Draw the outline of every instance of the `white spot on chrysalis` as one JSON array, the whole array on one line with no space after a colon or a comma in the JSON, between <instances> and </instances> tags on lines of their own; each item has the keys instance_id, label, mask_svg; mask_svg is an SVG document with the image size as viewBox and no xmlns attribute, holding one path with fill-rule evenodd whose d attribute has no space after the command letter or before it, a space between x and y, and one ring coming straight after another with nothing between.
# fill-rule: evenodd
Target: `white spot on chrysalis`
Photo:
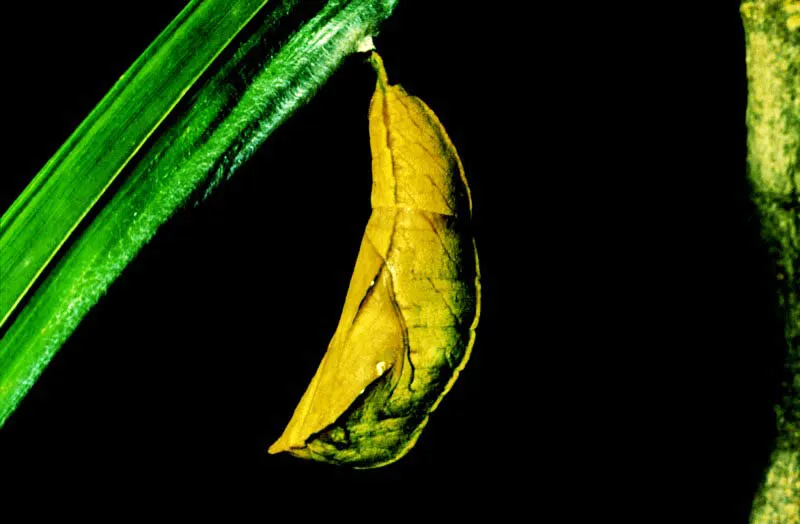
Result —
<instances>
[{"instance_id":1,"label":"white spot on chrysalis","mask_svg":"<svg viewBox=\"0 0 800 524\"><path fill-rule=\"evenodd\" d=\"M386 363L384 362L378 362L376 366L376 372L378 376L381 376L384 372L386 368Z\"/></svg>"}]
</instances>

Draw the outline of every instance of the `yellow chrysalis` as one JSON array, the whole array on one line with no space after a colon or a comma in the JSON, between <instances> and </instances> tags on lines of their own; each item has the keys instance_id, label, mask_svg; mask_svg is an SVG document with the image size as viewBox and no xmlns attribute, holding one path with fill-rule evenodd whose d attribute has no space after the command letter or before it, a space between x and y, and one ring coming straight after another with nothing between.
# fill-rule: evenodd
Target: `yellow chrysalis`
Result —
<instances>
[{"instance_id":1,"label":"yellow chrysalis","mask_svg":"<svg viewBox=\"0 0 800 524\"><path fill-rule=\"evenodd\" d=\"M470 229L471 197L460 159L450 139L434 113L418 98L408 95L402 87L389 85L381 57L374 52L371 58L379 79L369 108L369 127L373 163L372 212L364 235L338 326L318 369L282 436L269 449L270 454L286 451L303 458L364 468L381 466L399 459L413 447L430 415L453 384L469 358L479 317L480 289L478 259Z\"/></svg>"}]
</instances>

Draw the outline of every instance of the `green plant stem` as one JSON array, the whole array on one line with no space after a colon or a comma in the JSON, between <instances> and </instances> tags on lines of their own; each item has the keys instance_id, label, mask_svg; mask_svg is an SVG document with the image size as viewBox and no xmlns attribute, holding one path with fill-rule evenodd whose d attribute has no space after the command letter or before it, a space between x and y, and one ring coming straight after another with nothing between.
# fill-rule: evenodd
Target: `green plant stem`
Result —
<instances>
[{"instance_id":1,"label":"green plant stem","mask_svg":"<svg viewBox=\"0 0 800 524\"><path fill-rule=\"evenodd\" d=\"M380 23L390 15L397 0L333 0L320 4L321 8L282 45L274 41L276 22L294 9L297 1L286 1L251 20L259 24L234 54L165 120L165 127L130 164L130 174L82 234L46 276L0 342L0 427L56 352L121 271L167 219L194 194L205 189L206 193L246 161L266 137L311 97L364 38L375 33Z\"/></svg>"},{"instance_id":2,"label":"green plant stem","mask_svg":"<svg viewBox=\"0 0 800 524\"><path fill-rule=\"evenodd\" d=\"M763 236L776 263L776 280L781 308L785 316L785 335L787 355L782 401L776 408L778 436L763 482L755 498L751 518L753 524L778 523L800 523L800 203L797 198L800 185L800 0L756 0L741 3L741 12L746 34L748 89L747 123L748 127L748 172L762 223Z\"/></svg>"}]
</instances>

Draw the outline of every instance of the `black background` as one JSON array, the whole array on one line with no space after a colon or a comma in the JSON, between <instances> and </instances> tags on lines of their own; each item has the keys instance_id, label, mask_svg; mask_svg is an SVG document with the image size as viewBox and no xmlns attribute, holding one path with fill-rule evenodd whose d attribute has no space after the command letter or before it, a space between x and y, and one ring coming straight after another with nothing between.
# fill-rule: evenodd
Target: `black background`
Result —
<instances>
[{"instance_id":1,"label":"black background","mask_svg":"<svg viewBox=\"0 0 800 524\"><path fill-rule=\"evenodd\" d=\"M233 493L265 516L289 506L285 493L303 497L302 511L342 515L373 501L383 513L430 504L439 510L486 508L496 517L523 515L537 522L571 522L591 518L651 522L675 513L684 522L744 522L774 436L773 417L781 359L781 327L767 253L760 241L745 177L745 44L736 4L639 9L537 5L527 12L513 3L402 2L376 41L392 80L427 102L437 113L460 151L474 195L474 220L483 276L483 312L472 360L411 453L395 465L373 471L353 471L266 454L266 447L280 435L333 334L369 209L370 163L366 113L375 75L360 56L351 57L310 103L271 137L250 163L199 207L187 207L166 224L89 314L0 432L0 476L16 491L67 495L79 506L198 509L228 504ZM5 16L24 32L3 34L5 128L0 208L4 209L135 58L184 5L181 1L15 5Z\"/></svg>"}]
</instances>

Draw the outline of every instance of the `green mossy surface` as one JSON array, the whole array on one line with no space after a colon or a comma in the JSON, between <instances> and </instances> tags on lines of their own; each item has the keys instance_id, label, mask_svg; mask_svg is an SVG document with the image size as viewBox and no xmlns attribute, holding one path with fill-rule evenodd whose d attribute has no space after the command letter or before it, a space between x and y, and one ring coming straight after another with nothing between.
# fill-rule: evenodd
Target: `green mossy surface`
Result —
<instances>
[{"instance_id":1,"label":"green mossy surface","mask_svg":"<svg viewBox=\"0 0 800 524\"><path fill-rule=\"evenodd\" d=\"M762 224L763 237L774 260L776 269L775 280L781 309L785 315L786 371L781 404L776 409L779 436L762 484L754 502L751 523L800 523L800 204L798 200L800 185L800 3L796 0L755 0L741 3L741 12L746 34L748 89L747 123L748 127L748 172Z\"/></svg>"}]
</instances>

